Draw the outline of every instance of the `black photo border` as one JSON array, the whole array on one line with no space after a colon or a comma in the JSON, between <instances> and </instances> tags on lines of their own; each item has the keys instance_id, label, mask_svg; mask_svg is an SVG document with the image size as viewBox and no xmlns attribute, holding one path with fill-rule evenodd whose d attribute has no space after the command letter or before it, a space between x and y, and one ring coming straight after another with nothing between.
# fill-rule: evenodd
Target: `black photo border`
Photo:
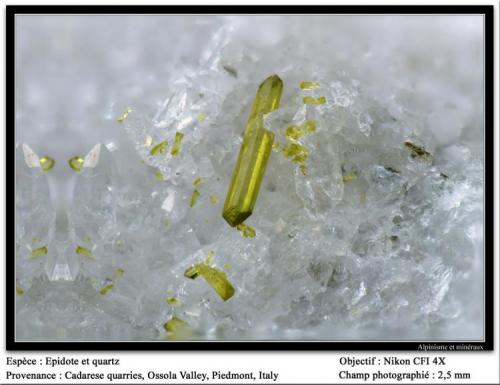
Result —
<instances>
[{"instance_id":1,"label":"black photo border","mask_svg":"<svg viewBox=\"0 0 500 385\"><path fill-rule=\"evenodd\" d=\"M494 283L494 152L494 44L493 5L317 5L313 6L299 5L164 5L62 5L7 5L6 10L6 166L6 255L6 347L8 351L168 351L186 350L191 351L217 350L222 351L253 351L258 350L277 351L304 350L327 351L420 351L425 344L432 352L463 351L493 351ZM14 243L15 179L14 161L15 129L15 16L25 14L35 15L40 14L382 14L428 15L445 14L475 14L484 16L484 93L485 97L484 114L485 133L484 228L484 263L485 275L484 341L393 341L389 340L371 341L307 341L289 340L269 341L265 340L239 341L125 341L121 342L73 341L25 341L15 341L15 247Z\"/></svg>"}]
</instances>

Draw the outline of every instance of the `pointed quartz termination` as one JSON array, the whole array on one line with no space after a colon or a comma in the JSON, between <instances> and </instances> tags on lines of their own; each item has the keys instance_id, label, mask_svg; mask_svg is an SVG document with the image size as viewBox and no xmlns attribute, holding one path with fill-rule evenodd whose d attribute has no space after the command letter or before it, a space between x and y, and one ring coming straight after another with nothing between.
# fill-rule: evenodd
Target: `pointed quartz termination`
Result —
<instances>
[{"instance_id":1,"label":"pointed quartz termination","mask_svg":"<svg viewBox=\"0 0 500 385\"><path fill-rule=\"evenodd\" d=\"M232 179L226 197L223 213L223 217L230 225L234 227L244 222L252 213L263 177L274 140L274 134L268 130L264 128L263 119L264 115L278 109L283 87L283 81L276 75L272 75L262 82L258 89L245 130L239 156L233 172Z\"/></svg>"}]
</instances>

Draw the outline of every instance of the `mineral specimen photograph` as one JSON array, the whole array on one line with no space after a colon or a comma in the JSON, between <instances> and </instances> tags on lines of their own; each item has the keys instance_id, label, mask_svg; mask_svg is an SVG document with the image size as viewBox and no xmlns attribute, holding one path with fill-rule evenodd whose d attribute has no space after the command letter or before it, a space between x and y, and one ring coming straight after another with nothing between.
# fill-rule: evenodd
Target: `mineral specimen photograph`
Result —
<instances>
[{"instance_id":1,"label":"mineral specimen photograph","mask_svg":"<svg viewBox=\"0 0 500 385\"><path fill-rule=\"evenodd\" d=\"M485 338L484 178L485 136L485 72L484 19L481 15L353 14L105 14L52 14L15 15L15 140L6 144L15 148L15 255L15 341L153 341L167 344L194 341L476 341Z\"/></svg>"}]
</instances>

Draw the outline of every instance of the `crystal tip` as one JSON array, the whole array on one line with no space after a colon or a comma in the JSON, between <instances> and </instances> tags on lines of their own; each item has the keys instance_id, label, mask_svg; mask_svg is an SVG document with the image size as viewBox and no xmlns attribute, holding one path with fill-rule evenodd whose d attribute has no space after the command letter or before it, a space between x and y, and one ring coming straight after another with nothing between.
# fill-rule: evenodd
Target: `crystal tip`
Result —
<instances>
[{"instance_id":1,"label":"crystal tip","mask_svg":"<svg viewBox=\"0 0 500 385\"><path fill-rule=\"evenodd\" d=\"M230 226L235 227L240 224L244 222L252 213L253 212L243 212L238 210L234 207L228 209L224 209L223 213L223 217Z\"/></svg>"},{"instance_id":2,"label":"crystal tip","mask_svg":"<svg viewBox=\"0 0 500 385\"><path fill-rule=\"evenodd\" d=\"M283 84L283 82L281 78L278 75L274 74L270 76L263 81L260 86L261 86L269 82L273 83L274 84Z\"/></svg>"}]
</instances>

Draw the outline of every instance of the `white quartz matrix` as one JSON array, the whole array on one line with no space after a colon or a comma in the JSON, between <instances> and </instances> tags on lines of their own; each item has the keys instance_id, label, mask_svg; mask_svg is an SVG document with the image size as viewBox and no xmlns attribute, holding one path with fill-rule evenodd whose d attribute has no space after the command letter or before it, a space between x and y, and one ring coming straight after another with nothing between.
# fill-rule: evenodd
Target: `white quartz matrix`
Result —
<instances>
[{"instance_id":1,"label":"white quartz matrix","mask_svg":"<svg viewBox=\"0 0 500 385\"><path fill-rule=\"evenodd\" d=\"M481 339L483 334L483 170L484 166L483 21L480 16L96 16L19 16L16 20L16 334L17 340L170 340L163 325L174 315L190 325L189 338L224 340L420 340ZM307 149L306 174L278 148L272 151L253 214L245 222L257 235L248 239L222 219L223 204L258 84L274 73L285 83L279 109L267 115L264 122L280 146L286 143L285 128L314 119L317 129L297 141ZM191 264L203 262L212 251L211 264L227 274L236 294L224 302L202 276L192 281L183 275ZM55 167L45 174L37 165L37 155L55 158ZM83 158L92 150L79 174L69 167L68 159L77 155ZM326 97L325 105L304 105L303 96ZM178 156L171 156L176 131L184 135ZM318 89L306 91L298 87L302 81L320 82ZM167 139L167 151L151 156L152 147ZM200 193L197 203L189 207L194 188ZM426 152L416 156L405 141ZM120 124L117 120L130 107L131 111ZM79 245L92 254L75 252ZM32 251L45 246L47 253Z\"/></svg>"}]
</instances>

